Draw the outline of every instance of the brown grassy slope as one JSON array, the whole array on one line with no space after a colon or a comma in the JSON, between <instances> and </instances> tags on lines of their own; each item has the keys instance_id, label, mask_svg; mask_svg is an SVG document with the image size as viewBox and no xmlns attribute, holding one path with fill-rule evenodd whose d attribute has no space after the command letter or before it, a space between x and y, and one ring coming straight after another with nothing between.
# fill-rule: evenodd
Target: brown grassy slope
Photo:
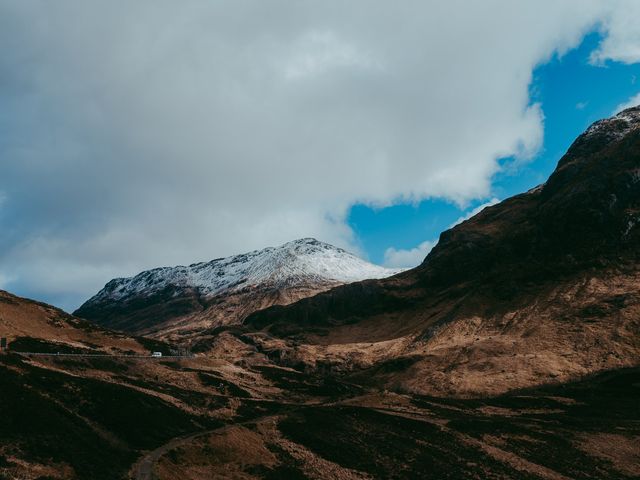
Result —
<instances>
[{"instance_id":1,"label":"brown grassy slope","mask_svg":"<svg viewBox=\"0 0 640 480\"><path fill-rule=\"evenodd\" d=\"M200 308L190 313L182 315L155 317L165 319L146 327L137 329L135 333L169 342L189 345L207 338L211 330L221 326L241 324L244 319L253 312L275 305L286 305L327 290L336 285L327 283L286 288L277 288L259 287L223 294L204 300Z\"/></svg>"},{"instance_id":2,"label":"brown grassy slope","mask_svg":"<svg viewBox=\"0 0 640 480\"><path fill-rule=\"evenodd\" d=\"M56 343L70 348L93 349L102 351L148 353L148 349L144 348L137 340L122 334L106 330L70 315L61 310L49 305L15 296L5 291L0 290L0 336L7 337L10 344L19 338L27 338Z\"/></svg>"},{"instance_id":3,"label":"brown grassy slope","mask_svg":"<svg viewBox=\"0 0 640 480\"><path fill-rule=\"evenodd\" d=\"M363 378L376 378L388 385L419 392L470 394L495 392L569 378L603 369L640 364L638 312L640 301L636 293L640 274L638 270L640 199L640 109L635 109L638 120L625 135L617 136L622 121L615 118L604 122L601 128L577 138L545 185L497 204L441 235L438 245L418 268L389 279L346 285L286 307L273 307L247 317L248 328L261 329L280 341L266 338L266 348L282 348L288 362L330 365L335 369L373 368Z\"/></svg>"},{"instance_id":4,"label":"brown grassy slope","mask_svg":"<svg viewBox=\"0 0 640 480\"><path fill-rule=\"evenodd\" d=\"M214 296L207 296L195 289L182 289L170 288L145 296L134 297L123 301L86 303L73 314L104 327L137 335L141 335L161 340L188 345L207 336L209 330L222 326L240 324L250 313L275 305L286 305L327 290L340 284L339 282L319 281L284 287L267 283L242 289L223 292Z\"/></svg>"},{"instance_id":5,"label":"brown grassy slope","mask_svg":"<svg viewBox=\"0 0 640 480\"><path fill-rule=\"evenodd\" d=\"M453 399L374 393L324 405L301 405L266 416L255 422L232 426L176 444L158 458L154 471L158 478L200 480L212 478L317 479L519 479L631 479L640 475L640 458L637 395L640 387L638 370L628 370L591 377L585 381L478 400L468 399Z\"/></svg>"},{"instance_id":6,"label":"brown grassy slope","mask_svg":"<svg viewBox=\"0 0 640 480\"><path fill-rule=\"evenodd\" d=\"M223 420L233 418L245 399L249 404L242 409L244 415L262 414L252 408L252 397L270 399L281 391L259 372L243 369L228 361L206 357L179 359L159 359L122 356L26 356L15 353L20 351L101 353L148 353L147 342L103 329L48 305L0 292L0 336L10 337L9 352L0 352L0 410L3 420L0 424L0 479L9 478L111 479L124 478L132 465L145 450L156 448L173 437L219 426Z\"/></svg>"},{"instance_id":7,"label":"brown grassy slope","mask_svg":"<svg viewBox=\"0 0 640 480\"><path fill-rule=\"evenodd\" d=\"M332 376L321 376L276 367L229 332L216 336L218 358L203 356L180 361L124 358L58 357L25 358L14 354L0 354L0 412L0 478L125 479L142 457L184 435L198 435L166 451L150 466L158 478L210 478L215 476L245 478L583 478L630 478L637 473L637 370L587 380L575 385L568 385L483 400L447 400L363 390ZM23 307L22 315L12 314L16 329L38 328L37 316L50 307L16 298ZM397 345L389 344L383 349L397 360L402 354ZM67 334L62 326L46 335L47 342L58 342L55 332ZM378 379L399 365L387 364L386 370L374 372ZM219 429L223 422L232 422L236 425ZM364 352L371 344L360 344ZM215 428L211 435L200 435Z\"/></svg>"}]
</instances>

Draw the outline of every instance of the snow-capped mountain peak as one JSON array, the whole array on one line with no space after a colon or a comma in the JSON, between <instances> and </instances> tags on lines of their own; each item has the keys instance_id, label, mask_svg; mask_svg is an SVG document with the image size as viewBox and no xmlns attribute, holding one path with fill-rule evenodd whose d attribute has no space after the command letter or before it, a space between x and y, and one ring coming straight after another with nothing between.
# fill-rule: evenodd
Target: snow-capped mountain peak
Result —
<instances>
[{"instance_id":1,"label":"snow-capped mountain peak","mask_svg":"<svg viewBox=\"0 0 640 480\"><path fill-rule=\"evenodd\" d=\"M383 278L402 271L395 269L389 269L369 263L342 249L312 238L304 238L286 243L278 247L271 247L242 254L186 266L166 267L149 270L129 278L120 278L112 280L95 296L87 302L120 301L127 298L151 295L169 288L177 292L184 290L197 290L199 294L206 297L215 295L228 291L236 291L258 286L285 287L308 283L320 284L339 283L346 283L373 278Z\"/></svg>"}]
</instances>

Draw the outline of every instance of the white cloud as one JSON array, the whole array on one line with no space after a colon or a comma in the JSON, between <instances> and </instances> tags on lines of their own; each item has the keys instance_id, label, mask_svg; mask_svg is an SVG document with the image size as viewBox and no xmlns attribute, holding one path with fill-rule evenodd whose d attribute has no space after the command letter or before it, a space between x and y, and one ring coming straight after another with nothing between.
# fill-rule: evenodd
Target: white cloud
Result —
<instances>
[{"instance_id":1,"label":"white cloud","mask_svg":"<svg viewBox=\"0 0 640 480\"><path fill-rule=\"evenodd\" d=\"M436 245L437 241L425 241L415 248L403 250L391 247L386 250L384 254L384 265L388 267L395 268L415 267L420 264L431 250Z\"/></svg>"},{"instance_id":2,"label":"white cloud","mask_svg":"<svg viewBox=\"0 0 640 480\"><path fill-rule=\"evenodd\" d=\"M614 115L628 108L634 107L640 105L640 91L639 93L631 97L626 101L616 107L612 113L612 115Z\"/></svg>"},{"instance_id":3,"label":"white cloud","mask_svg":"<svg viewBox=\"0 0 640 480\"><path fill-rule=\"evenodd\" d=\"M6 286L10 283L11 279L8 277L3 276L5 275L0 274L0 289L6 289Z\"/></svg>"},{"instance_id":4,"label":"white cloud","mask_svg":"<svg viewBox=\"0 0 640 480\"><path fill-rule=\"evenodd\" d=\"M335 32L328 31L322 32L312 31L305 35L294 45L294 51L284 67L285 78L292 80L298 80L328 72L334 69L345 68L361 68L365 69L377 67L377 63L369 55L350 44L339 39Z\"/></svg>"},{"instance_id":5,"label":"white cloud","mask_svg":"<svg viewBox=\"0 0 640 480\"><path fill-rule=\"evenodd\" d=\"M625 8L635 2L613 3L590 0L527 2L407 1L399 5L361 0L349 2L226 1L177 3L167 0L141 0L136 2L0 0L0 188L7 196L0 215L0 274L13 279L10 288L70 306L89 296L113 275L126 275L151 266L191 262L281 243L296 237L313 236L350 248L355 242L345 220L349 206L358 201L377 205L439 197L462 204L489 195L500 157L517 155L525 159L537 152L542 142L542 110L528 98L533 69L556 53L565 53L601 20L607 22L597 60L632 60L638 10Z\"/></svg>"},{"instance_id":6,"label":"white cloud","mask_svg":"<svg viewBox=\"0 0 640 480\"><path fill-rule=\"evenodd\" d=\"M609 3L610 8L603 18L602 31L605 38L599 46L590 56L591 64L602 65L609 61L615 61L630 64L640 62L640 31L638 27L640 20L640 2L634 1L614 0Z\"/></svg>"}]
</instances>

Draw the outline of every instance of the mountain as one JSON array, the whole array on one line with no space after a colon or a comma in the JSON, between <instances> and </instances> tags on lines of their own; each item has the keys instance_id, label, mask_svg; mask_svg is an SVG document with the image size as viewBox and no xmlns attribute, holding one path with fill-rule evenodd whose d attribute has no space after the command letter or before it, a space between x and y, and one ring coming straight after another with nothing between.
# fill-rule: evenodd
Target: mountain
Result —
<instances>
[{"instance_id":1,"label":"mountain","mask_svg":"<svg viewBox=\"0 0 640 480\"><path fill-rule=\"evenodd\" d=\"M250 314L241 325L224 325L205 333L212 341L207 352L187 357L150 357L148 351L168 347L160 342L113 332L44 304L0 291L0 336L9 336L10 349L0 351L0 478L113 479L291 478L344 479L398 478L627 479L640 477L640 409L640 303L638 263L640 232L640 108L595 124L575 141L546 184L491 207L441 235L440 242L419 267L388 278L349 283L286 306L273 306ZM156 280L119 280L106 296L157 289L196 290L180 269L162 269ZM254 267L251 281L287 285L287 279L320 276L317 262L303 270L288 259L283 270ZM296 258L317 247L311 239L269 251L292 251ZM215 292L220 284L200 279L202 291ZM312 255L326 260L335 249L329 246ZM52 355L29 355L28 350Z\"/></svg>"},{"instance_id":2,"label":"mountain","mask_svg":"<svg viewBox=\"0 0 640 480\"><path fill-rule=\"evenodd\" d=\"M286 307L276 306L251 314L244 322L258 348L290 365L342 372L357 380L420 394L459 395L493 394L544 383L566 381L599 371L640 364L640 269L640 106L594 124L575 140L546 183L491 207L440 235L439 242L419 267L387 279L368 281L342 286Z\"/></svg>"},{"instance_id":3,"label":"mountain","mask_svg":"<svg viewBox=\"0 0 640 480\"><path fill-rule=\"evenodd\" d=\"M276 304L288 304L339 285L370 278L381 278L396 274L399 270L387 269L367 262L344 250L311 238L304 238L279 246L187 266L159 268L143 272L131 278L120 278L112 280L97 294L80 307L74 314L107 327L177 341L183 341L194 338L202 340L203 332L222 325L237 324L254 311Z\"/></svg>"}]
</instances>

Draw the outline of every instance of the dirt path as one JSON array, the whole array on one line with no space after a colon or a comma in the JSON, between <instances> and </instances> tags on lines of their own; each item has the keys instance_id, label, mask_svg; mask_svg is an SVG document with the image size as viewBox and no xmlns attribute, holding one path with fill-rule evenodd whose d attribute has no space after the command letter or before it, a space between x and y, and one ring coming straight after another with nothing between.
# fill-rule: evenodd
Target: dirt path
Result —
<instances>
[{"instance_id":1,"label":"dirt path","mask_svg":"<svg viewBox=\"0 0 640 480\"><path fill-rule=\"evenodd\" d=\"M221 434L232 428L249 424L253 424L272 416L268 415L230 424L214 429L197 432L173 438L168 442L143 456L135 463L130 472L129 478L133 480L155 480L156 478L153 469L158 460L164 455L173 449L186 444L193 440L203 436L214 434ZM327 404L325 402L302 404L297 402L276 402L281 405L287 405L293 408L304 406L315 406ZM253 399L242 399L246 401L253 401Z\"/></svg>"},{"instance_id":2,"label":"dirt path","mask_svg":"<svg viewBox=\"0 0 640 480\"><path fill-rule=\"evenodd\" d=\"M155 465L163 455L176 448L184 445L198 438L214 434L222 434L235 427L258 423L274 416L272 415L267 415L261 417L253 418L240 422L226 425L217 428L193 433L173 438L163 445L149 452L138 460L131 469L129 478L133 480L156 480L157 478L153 471ZM287 405L294 411L297 407L310 407L338 405L344 402L344 398L336 402L335 401L312 403L278 402L276 403ZM388 414L407 414L406 411L398 410L391 408L380 408ZM364 408L372 408L370 407L361 407Z\"/></svg>"},{"instance_id":3,"label":"dirt path","mask_svg":"<svg viewBox=\"0 0 640 480\"><path fill-rule=\"evenodd\" d=\"M232 428L239 426L256 423L271 417L271 414L266 416L254 418L241 422L229 424L218 428L185 435L173 438L170 441L141 457L132 468L130 475L131 480L157 480L153 470L155 465L163 455L176 448L186 444L197 438L214 434L222 434ZM317 404L300 404L283 402L293 407L333 405L334 402L320 402ZM388 414L408 413L403 411L399 411L389 408L382 408ZM342 402L335 402L335 404L339 404ZM371 407L362 407L366 409Z\"/></svg>"},{"instance_id":4,"label":"dirt path","mask_svg":"<svg viewBox=\"0 0 640 480\"><path fill-rule=\"evenodd\" d=\"M197 438L204 436L223 433L231 428L242 424L231 424L219 428L195 433L174 438L167 443L150 452L140 459L133 468L131 478L135 480L154 480L156 477L153 472L154 464L164 455L173 449L183 445Z\"/></svg>"}]
</instances>

